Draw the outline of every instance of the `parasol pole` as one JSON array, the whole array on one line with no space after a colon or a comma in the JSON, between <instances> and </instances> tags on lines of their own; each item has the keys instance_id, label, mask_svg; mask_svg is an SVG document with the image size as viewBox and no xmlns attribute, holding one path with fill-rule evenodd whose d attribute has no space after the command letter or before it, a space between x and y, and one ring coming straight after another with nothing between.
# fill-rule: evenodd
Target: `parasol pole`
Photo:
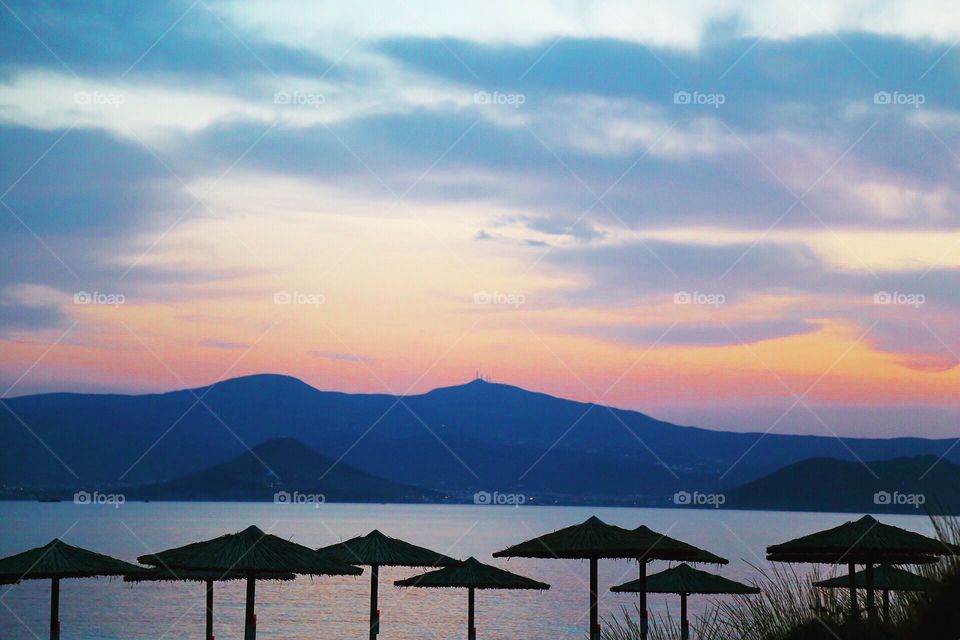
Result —
<instances>
[{"instance_id":1,"label":"parasol pole","mask_svg":"<svg viewBox=\"0 0 960 640\"><path fill-rule=\"evenodd\" d=\"M471 586L468 590L468 640L476 640L475 615L475 589Z\"/></svg>"},{"instance_id":2,"label":"parasol pole","mask_svg":"<svg viewBox=\"0 0 960 640\"><path fill-rule=\"evenodd\" d=\"M680 594L681 600L681 640L689 640L689 632L687 615L687 594L683 593Z\"/></svg>"},{"instance_id":3,"label":"parasol pole","mask_svg":"<svg viewBox=\"0 0 960 640\"><path fill-rule=\"evenodd\" d=\"M369 640L375 640L379 632L378 590L379 565L371 565L371 588L370 611L370 619Z\"/></svg>"},{"instance_id":4,"label":"parasol pole","mask_svg":"<svg viewBox=\"0 0 960 640\"><path fill-rule=\"evenodd\" d=\"M60 636L59 605L59 592L60 580L57 576L51 579L50 624L50 640L59 640Z\"/></svg>"},{"instance_id":5,"label":"parasol pole","mask_svg":"<svg viewBox=\"0 0 960 640\"><path fill-rule=\"evenodd\" d=\"M589 636L591 640L599 640L600 636L598 618L598 561L596 557L592 557L590 561L590 629Z\"/></svg>"},{"instance_id":6,"label":"parasol pole","mask_svg":"<svg viewBox=\"0 0 960 640\"><path fill-rule=\"evenodd\" d=\"M889 590L884 589L882 593L883 620L885 624L889 624L890 620L889 611Z\"/></svg>"},{"instance_id":7,"label":"parasol pole","mask_svg":"<svg viewBox=\"0 0 960 640\"><path fill-rule=\"evenodd\" d=\"M214 640L213 627L214 585L212 580L206 580L206 640Z\"/></svg>"},{"instance_id":8,"label":"parasol pole","mask_svg":"<svg viewBox=\"0 0 960 640\"><path fill-rule=\"evenodd\" d=\"M244 640L256 640L255 592L256 574L252 571L247 571L246 599L246 604Z\"/></svg>"},{"instance_id":9,"label":"parasol pole","mask_svg":"<svg viewBox=\"0 0 960 640\"><path fill-rule=\"evenodd\" d=\"M868 622L875 622L875 614L874 571L874 565L871 563L867 563L865 569L866 591L866 605Z\"/></svg>"},{"instance_id":10,"label":"parasol pole","mask_svg":"<svg viewBox=\"0 0 960 640\"><path fill-rule=\"evenodd\" d=\"M856 621L859 617L859 609L856 590L855 574L856 570L853 562L848 563L850 600L850 617L852 621Z\"/></svg>"},{"instance_id":11,"label":"parasol pole","mask_svg":"<svg viewBox=\"0 0 960 640\"><path fill-rule=\"evenodd\" d=\"M641 640L647 640L648 632L648 616L647 603L646 580L646 569L647 559L640 559L639 565L640 599L640 620Z\"/></svg>"}]
</instances>

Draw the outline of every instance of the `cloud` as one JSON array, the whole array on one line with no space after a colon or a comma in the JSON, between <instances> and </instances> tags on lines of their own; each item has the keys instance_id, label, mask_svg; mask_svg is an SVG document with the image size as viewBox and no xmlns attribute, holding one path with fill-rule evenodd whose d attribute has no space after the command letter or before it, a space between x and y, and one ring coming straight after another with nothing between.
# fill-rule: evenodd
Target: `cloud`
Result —
<instances>
[{"instance_id":1,"label":"cloud","mask_svg":"<svg viewBox=\"0 0 960 640\"><path fill-rule=\"evenodd\" d=\"M331 60L302 49L261 42L253 49L243 38L238 36L209 3L174 2L133 6L121 1L49 6L21 0L6 3L7 18L0 25L0 39L9 46L0 68L44 67L78 74L95 73L110 76L169 76L196 85L227 84L226 79L234 81L250 75L275 72L338 76Z\"/></svg>"},{"instance_id":2,"label":"cloud","mask_svg":"<svg viewBox=\"0 0 960 640\"><path fill-rule=\"evenodd\" d=\"M606 339L621 344L639 345L690 346L718 346L750 344L762 341L805 334L817 330L817 324L801 319L773 319L775 320L738 322L730 325L724 323L710 324L706 320L693 325L656 325L590 326L577 329L582 334Z\"/></svg>"},{"instance_id":3,"label":"cloud","mask_svg":"<svg viewBox=\"0 0 960 640\"><path fill-rule=\"evenodd\" d=\"M949 325L960 303L956 241L960 241L960 194L955 184L960 146L960 70L949 47L960 35L960 19L932 3L815 2L799 9L791 3L686 2L660 6L618 1L583 5L533 0L519 14L508 4L207 2L141 6L128 3L65 6L12 2L0 33L10 52L0 63L0 201L0 250L7 259L0 275L0 326L25 331L59 327L77 310L50 296L80 291L120 291L136 304L162 302L183 317L229 317L234 298L269 297L259 276L290 276L292 253L279 232L295 217L304 236L355 232L366 222L379 233L354 238L370 251L404 250L378 243L383 233L423 244L419 265L449 261L451 246L469 268L455 277L528 276L540 312L582 312L564 330L630 346L649 342L678 319L665 344L692 346L734 344L728 327L747 343L810 333L824 322L876 327L871 348L909 368L927 372L946 371L960 336ZM719 314L673 305L677 292L701 292L726 298ZM873 304L877 291L923 293L927 303L919 310ZM244 347L244 338L190 343L221 350ZM410 266L396 290L426 286ZM341 353L314 351L314 358L359 362ZM200 297L219 303L203 309L186 308ZM233 219L246 223L244 239L234 237Z\"/></svg>"},{"instance_id":4,"label":"cloud","mask_svg":"<svg viewBox=\"0 0 960 640\"><path fill-rule=\"evenodd\" d=\"M5 337L13 333L23 331L34 332L58 328L66 328L69 318L64 309L70 298L67 294L45 285L35 284L20 284L0 288L0 333Z\"/></svg>"},{"instance_id":5,"label":"cloud","mask_svg":"<svg viewBox=\"0 0 960 640\"><path fill-rule=\"evenodd\" d=\"M370 363L369 359L350 353L323 351L312 350L308 352L310 356L323 359L357 363Z\"/></svg>"},{"instance_id":6,"label":"cloud","mask_svg":"<svg viewBox=\"0 0 960 640\"><path fill-rule=\"evenodd\" d=\"M245 349L249 347L250 345L243 343L217 339L209 339L202 342L203 346L219 349L232 350Z\"/></svg>"},{"instance_id":7,"label":"cloud","mask_svg":"<svg viewBox=\"0 0 960 640\"><path fill-rule=\"evenodd\" d=\"M549 0L534 0L525 4L523 12L515 12L515 5L505 0L454 7L440 0L427 0L412 6L400 0L383 2L367 0L346 6L336 2L290 2L278 7L275 3L259 0L252 2L217 2L212 6L225 12L246 33L257 33L261 39L299 47L321 48L327 44L322 35L335 36L338 44L352 39L371 40L390 38L460 38L491 45L539 45L543 50L558 38L606 38L681 49L695 49L716 33L748 39L763 36L779 41L812 35L860 31L919 39L929 38L949 45L960 36L960 22L936 2L920 2L908 6L889 0L878 4L861 0L840 3L818 0L801 6L781 0L759 4L745 0L731 0L709 4L688 0L662 5L646 5L624 0L585 5Z\"/></svg>"}]
</instances>

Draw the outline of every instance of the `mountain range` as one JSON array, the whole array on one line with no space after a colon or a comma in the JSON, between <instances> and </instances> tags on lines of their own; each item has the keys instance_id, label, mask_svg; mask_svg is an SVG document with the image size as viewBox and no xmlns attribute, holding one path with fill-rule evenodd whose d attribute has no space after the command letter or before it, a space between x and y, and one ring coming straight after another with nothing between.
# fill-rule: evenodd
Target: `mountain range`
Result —
<instances>
[{"instance_id":1,"label":"mountain range","mask_svg":"<svg viewBox=\"0 0 960 640\"><path fill-rule=\"evenodd\" d=\"M465 498L478 491L522 492L546 503L663 504L677 491L731 492L730 504L744 507L766 499L751 483L779 482L793 465L819 459L852 464L838 468L862 476L867 489L878 474L882 489L887 468L872 462L927 456L960 463L960 448L953 448L954 440L911 438L879 439L727 432L670 424L639 412L574 401L481 380L410 396L321 391L285 375L257 375L227 380L209 386L158 394L132 395L53 393L2 400L9 410L0 415L0 482L5 487L51 491L87 487L117 487L186 496L231 474L202 475L275 439L292 439L318 457L310 465L322 467L333 461L382 484L368 494L386 500L432 499L438 495ZM801 466L796 473L814 472ZM792 508L786 499L779 508Z\"/></svg>"}]
</instances>

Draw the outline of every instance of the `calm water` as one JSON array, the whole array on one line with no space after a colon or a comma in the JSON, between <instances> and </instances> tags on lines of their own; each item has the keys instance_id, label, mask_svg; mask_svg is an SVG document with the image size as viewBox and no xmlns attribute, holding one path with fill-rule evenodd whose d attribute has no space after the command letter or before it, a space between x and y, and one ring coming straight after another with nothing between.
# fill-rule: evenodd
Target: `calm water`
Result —
<instances>
[{"instance_id":1,"label":"calm water","mask_svg":"<svg viewBox=\"0 0 960 640\"><path fill-rule=\"evenodd\" d=\"M731 559L721 575L745 581L756 573L750 564L763 565L764 546L853 519L851 514L816 514L711 510L419 505L366 505L328 504L322 506L220 503L129 503L122 506L0 502L0 557L46 543L54 537L133 562L137 556L255 525L313 548L368 532L373 528L453 556L476 558L552 584L548 592L479 592L477 599L477 625L480 638L545 639L582 638L586 627L588 565L579 561L492 559L491 552L531 537L579 522L594 514L609 522L630 528L643 524ZM62 639L182 639L203 637L204 591L201 583L163 583L125 584L117 579L63 580L61 588ZM290 583L257 583L259 638L365 638L370 579L366 570L362 577L300 578ZM419 573L418 569L382 569L380 603L382 614L381 640L465 637L466 593L458 590L394 589L391 581ZM30 581L0 588L0 639L43 639L48 633L49 581ZM242 638L243 584L238 582L216 585L215 634L222 640ZM634 598L607 593L610 586L636 577L636 564L625 561L600 561L601 616L609 616L634 603ZM883 521L930 534L929 522L923 516L883 516ZM652 596L651 608L679 607L676 597ZM692 613L698 612L707 600L691 597ZM667 563L655 563L650 571L667 568Z\"/></svg>"}]
</instances>

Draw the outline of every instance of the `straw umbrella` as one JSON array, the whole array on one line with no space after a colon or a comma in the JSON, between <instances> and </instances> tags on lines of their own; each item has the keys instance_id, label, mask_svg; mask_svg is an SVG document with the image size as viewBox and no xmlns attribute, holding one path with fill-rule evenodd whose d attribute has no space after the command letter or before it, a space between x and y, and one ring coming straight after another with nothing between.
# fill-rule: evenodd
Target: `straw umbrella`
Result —
<instances>
[{"instance_id":1,"label":"straw umbrella","mask_svg":"<svg viewBox=\"0 0 960 640\"><path fill-rule=\"evenodd\" d=\"M206 599L206 640L214 640L213 629L213 609L214 603L213 592L214 582L246 579L242 572L204 571L180 569L175 570L163 567L149 569L145 569L124 576L124 582L156 582L179 581L196 581L205 583ZM295 574L289 573L277 573L275 574L262 574L257 577L261 580L276 580L287 581L295 579Z\"/></svg>"},{"instance_id":2,"label":"straw umbrella","mask_svg":"<svg viewBox=\"0 0 960 640\"><path fill-rule=\"evenodd\" d=\"M698 562L721 565L727 564L729 560L652 530L642 525L633 531L647 541L647 551L638 559L639 571L638 584L642 587L646 579L648 563L655 560ZM640 587L637 591L640 602L640 614L641 640L647 640L648 629L647 590Z\"/></svg>"},{"instance_id":3,"label":"straw umbrella","mask_svg":"<svg viewBox=\"0 0 960 640\"><path fill-rule=\"evenodd\" d=\"M324 557L312 549L264 532L253 525L240 532L221 536L210 540L194 543L153 554L141 556L138 560L144 564L175 569L189 569L219 571L235 571L243 573L246 578L246 607L244 640L256 640L255 591L256 580L260 575L281 572L310 575L362 575L362 569Z\"/></svg>"},{"instance_id":4,"label":"straw umbrella","mask_svg":"<svg viewBox=\"0 0 960 640\"><path fill-rule=\"evenodd\" d=\"M59 594L60 580L67 578L83 578L101 576L117 576L139 571L137 566L111 557L66 544L57 538L46 545L23 552L0 560L0 579L12 582L34 579L51 579L50 640L58 640L60 636L59 605Z\"/></svg>"},{"instance_id":5,"label":"straw umbrella","mask_svg":"<svg viewBox=\"0 0 960 640\"><path fill-rule=\"evenodd\" d=\"M687 640L689 636L687 613L687 596L693 594L732 594L736 595L759 594L760 589L713 574L692 568L686 562L675 567L649 576L644 580L639 579L610 588L614 592L637 592L679 594L681 598L681 640Z\"/></svg>"},{"instance_id":6,"label":"straw umbrella","mask_svg":"<svg viewBox=\"0 0 960 640\"><path fill-rule=\"evenodd\" d=\"M889 565L881 565L876 568L873 576L875 589L880 590L882 595L882 603L883 619L885 623L889 623L889 593L893 591L914 592L932 592L941 588L940 583L899 568ZM841 576L834 578L817 582L813 586L830 589L849 588L849 576ZM854 584L856 589L862 589L866 587L867 571L859 571L854 576Z\"/></svg>"},{"instance_id":7,"label":"straw umbrella","mask_svg":"<svg viewBox=\"0 0 960 640\"><path fill-rule=\"evenodd\" d=\"M369 565L371 569L371 585L369 639L374 640L379 632L380 620L378 605L378 592L379 570L380 566L425 567L443 567L457 565L459 561L439 553L387 536L375 529L365 536L356 537L346 541L318 549L318 553L345 563L357 565Z\"/></svg>"},{"instance_id":8,"label":"straw umbrella","mask_svg":"<svg viewBox=\"0 0 960 640\"><path fill-rule=\"evenodd\" d=\"M461 564L433 571L406 579L395 581L395 585L401 587L450 588L468 588L468 617L467 636L468 640L476 640L474 592L478 589L545 590L550 588L550 585L479 562L474 557L470 558Z\"/></svg>"},{"instance_id":9,"label":"straw umbrella","mask_svg":"<svg viewBox=\"0 0 960 640\"><path fill-rule=\"evenodd\" d=\"M874 596L875 564L917 564L935 562L935 556L956 555L958 548L938 540L897 527L879 522L867 514L860 519L767 548L767 559L773 561L836 564L847 564L851 604L851 620L859 616L855 582L856 564L865 565L866 605L869 619L873 620L875 616Z\"/></svg>"},{"instance_id":10,"label":"straw umbrella","mask_svg":"<svg viewBox=\"0 0 960 640\"><path fill-rule=\"evenodd\" d=\"M633 531L608 524L594 516L582 523L540 536L494 553L493 557L518 557L564 559L586 559L590 562L589 638L595 640L600 637L598 618L598 584L597 567L599 559L641 559L641 576L645 575L645 562L651 559L665 557L668 553L680 560L716 562L720 564L727 563L724 559L692 546L666 537L646 529L642 531Z\"/></svg>"}]
</instances>

